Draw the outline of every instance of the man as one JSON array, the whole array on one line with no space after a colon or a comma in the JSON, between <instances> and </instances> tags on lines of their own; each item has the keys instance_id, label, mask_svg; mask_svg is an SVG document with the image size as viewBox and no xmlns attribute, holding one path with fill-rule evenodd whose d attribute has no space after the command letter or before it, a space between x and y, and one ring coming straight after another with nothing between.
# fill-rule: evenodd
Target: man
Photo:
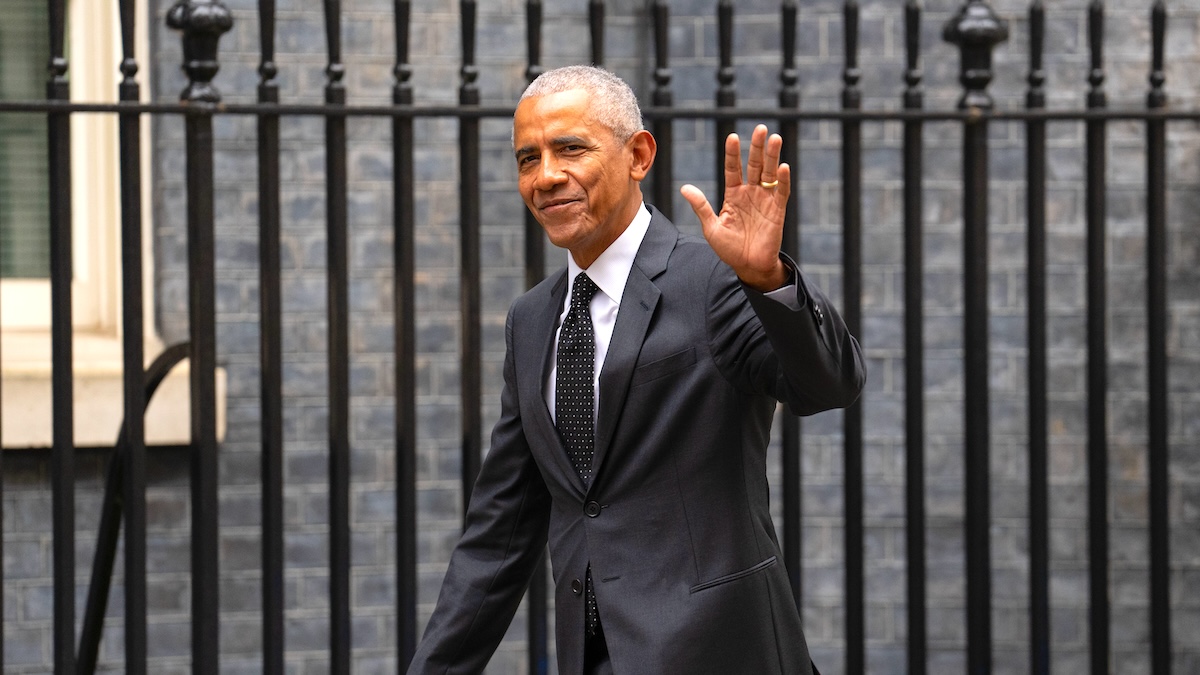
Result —
<instances>
[{"instance_id":1,"label":"man","mask_svg":"<svg viewBox=\"0 0 1200 675\"><path fill-rule=\"evenodd\" d=\"M704 239L682 235L660 212L644 204L640 184L653 163L657 144L643 126L635 97L623 81L598 68L573 66L544 73L527 88L515 112L513 138L521 195L554 244L569 250L568 266L514 301L507 320L502 410L467 513L466 526L409 673L480 673L506 631L543 547L549 542L555 591L556 645L560 674L805 674L813 671L769 512L765 457L776 400L802 415L850 404L856 399L865 380L861 352L837 313L780 250L791 169L779 161L781 139L760 125L753 133L744 177L738 136L725 141L726 200L718 215L694 185L681 188L703 225Z\"/></svg>"}]
</instances>

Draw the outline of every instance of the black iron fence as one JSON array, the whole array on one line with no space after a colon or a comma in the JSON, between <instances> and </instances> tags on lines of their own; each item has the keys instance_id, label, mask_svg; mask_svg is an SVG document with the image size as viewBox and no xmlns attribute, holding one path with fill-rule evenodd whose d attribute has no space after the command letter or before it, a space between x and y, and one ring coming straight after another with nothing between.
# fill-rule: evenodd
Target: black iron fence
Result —
<instances>
[{"instance_id":1,"label":"black iron fence","mask_svg":"<svg viewBox=\"0 0 1200 675\"><path fill-rule=\"evenodd\" d=\"M134 1L120 0L124 56L118 104L70 102L64 53L65 1L50 0L52 57L45 101L0 101L0 113L44 113L49 129L53 382L53 435L50 486L53 494L54 666L56 673L93 672L96 662L118 530L124 528L124 656L127 673L147 672L146 449L142 417L163 369L186 356L191 361L191 593L193 673L218 672L218 449L214 371L217 366L214 276L214 118L247 115L257 119L261 336L262 672L284 673L284 495L280 226L280 119L317 115L325 124L327 231L330 671L351 671L349 340L347 119L375 117L391 120L394 194L396 620L398 660L402 671L418 639L414 232L414 120L441 117L458 122L460 203L462 492L465 503L482 456L480 124L487 118L510 118L513 107L481 105L476 60L477 2L461 0L461 62L458 105L415 105L410 61L410 2L394 2L396 56L391 105L348 105L343 81L341 3L324 2L328 62L324 104L281 103L275 57L275 2L258 2L261 55L258 103L224 104L210 83L218 69L218 44L233 18L218 0L179 0L167 19L182 35L187 86L178 105L139 103L134 45ZM923 222L924 132L930 123L957 124L961 133L962 308L967 670L974 674L991 672L993 659L989 385L989 129L998 121L1024 124L1027 241L1029 673L1049 673L1052 603L1049 580L1047 282L1047 123L1068 121L1085 127L1086 181L1087 426L1090 671L1110 672L1108 440L1108 339L1106 286L1106 137L1117 119L1141 124L1145 132L1146 334L1149 505L1149 640L1153 673L1170 673L1172 660L1168 493L1167 143L1171 121L1200 121L1200 112L1168 108L1163 57L1168 9L1162 0L1150 3L1150 85L1144 108L1113 109L1106 103L1102 2L1090 3L1090 71L1086 110L1048 110L1042 61L1046 9L1040 0L1028 7L1028 93L1024 110L998 110L989 95L994 47L1008 38L1008 28L983 0L969 0L944 28L943 38L960 48L962 96L956 109L926 110L922 88L921 3L904 4L905 84L900 108L864 110L858 59L859 3L845 2L841 109L816 111L801 107L796 51L798 3L780 3L781 61L777 107L739 107L733 63L734 2L718 1L717 105L701 109L674 107L668 40L670 2L654 0L646 13L653 26L653 89L644 114L661 147L648 194L670 216L674 200L673 131L678 120L713 120L721 138L741 119L777 119L786 160L799 167L801 126L829 122L840 130L843 312L852 332L860 335L863 321L863 128L885 122L902 124L905 487L908 673L927 671ZM112 458L99 545L81 633L76 632L71 286L72 267L70 117L83 114L115 114L120 125L125 426ZM186 119L189 339L143 373L141 117L177 115ZM867 672L864 553L864 404L849 408L844 417L845 673ZM785 415L781 422L783 547L797 602L801 602L800 422ZM546 672L548 639L544 562L529 596L529 671ZM527 6L527 79L541 73L542 2L530 0ZM545 263L541 229L526 217L525 280L530 286L542 277ZM590 0L592 62L604 64L605 1ZM788 210L785 247L796 252L801 244L795 199Z\"/></svg>"}]
</instances>

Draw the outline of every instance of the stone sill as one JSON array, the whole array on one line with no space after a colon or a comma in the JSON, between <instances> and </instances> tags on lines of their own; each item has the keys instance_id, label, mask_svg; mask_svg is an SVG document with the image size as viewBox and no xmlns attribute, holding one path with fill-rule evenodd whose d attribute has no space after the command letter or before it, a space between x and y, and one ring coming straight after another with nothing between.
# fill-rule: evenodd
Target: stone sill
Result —
<instances>
[{"instance_id":1,"label":"stone sill","mask_svg":"<svg viewBox=\"0 0 1200 675\"><path fill-rule=\"evenodd\" d=\"M52 444L52 403L50 341L48 331L4 331L0 348L2 387L0 394L0 413L3 424L0 435L4 449L45 448ZM73 344L74 368L74 446L79 447L101 447L114 445L124 417L122 343L117 336L93 333L76 332ZM145 421L146 445L189 445L191 441L189 363L185 360L174 368L161 383L148 405ZM216 369L217 439L223 439L225 434L226 375L224 369ZM146 340L147 365L163 350L159 340Z\"/></svg>"}]
</instances>

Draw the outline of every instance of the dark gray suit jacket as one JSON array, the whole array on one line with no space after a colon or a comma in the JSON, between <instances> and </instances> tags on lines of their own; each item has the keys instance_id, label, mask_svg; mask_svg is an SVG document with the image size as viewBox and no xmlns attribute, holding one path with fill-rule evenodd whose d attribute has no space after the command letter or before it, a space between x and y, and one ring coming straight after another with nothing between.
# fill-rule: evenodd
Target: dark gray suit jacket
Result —
<instances>
[{"instance_id":1,"label":"dark gray suit jacket","mask_svg":"<svg viewBox=\"0 0 1200 675\"><path fill-rule=\"evenodd\" d=\"M464 535L453 554L437 604L409 673L480 673L508 628L544 544L549 543L555 591L556 647L561 675L582 673L584 614L581 582L589 562L614 671L620 674L810 674L811 663L769 512L765 454L777 400L803 415L854 403L866 377L859 345L822 294L797 273L799 312L744 287L701 237L684 236L653 207L652 221L631 270L600 379L593 481L586 488L571 464L545 403L544 394L557 319L566 293L565 271L555 274L516 300L507 318L502 411L471 500Z\"/></svg>"}]
</instances>

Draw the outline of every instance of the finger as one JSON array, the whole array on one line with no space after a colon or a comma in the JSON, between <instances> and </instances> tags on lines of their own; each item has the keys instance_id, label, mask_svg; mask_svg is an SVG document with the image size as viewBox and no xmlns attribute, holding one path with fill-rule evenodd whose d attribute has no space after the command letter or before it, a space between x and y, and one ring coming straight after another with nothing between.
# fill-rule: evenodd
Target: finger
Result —
<instances>
[{"instance_id":1,"label":"finger","mask_svg":"<svg viewBox=\"0 0 1200 675\"><path fill-rule=\"evenodd\" d=\"M700 222L704 231L708 231L711 226L718 219L709 202L701 190L695 186L690 184L685 184L680 189L681 194L692 208Z\"/></svg>"},{"instance_id":2,"label":"finger","mask_svg":"<svg viewBox=\"0 0 1200 675\"><path fill-rule=\"evenodd\" d=\"M775 180L778 180L778 184L775 190L776 199L782 208L786 203L790 196L792 186L790 172L790 166L786 163L780 163L778 167Z\"/></svg>"},{"instance_id":3,"label":"finger","mask_svg":"<svg viewBox=\"0 0 1200 675\"><path fill-rule=\"evenodd\" d=\"M764 180L768 180L764 177L764 146L766 142L767 132L765 125L760 124L755 127L752 133L750 149L748 154L747 169L747 183L756 184Z\"/></svg>"},{"instance_id":4,"label":"finger","mask_svg":"<svg viewBox=\"0 0 1200 675\"><path fill-rule=\"evenodd\" d=\"M726 188L739 187L742 183L742 177L740 151L740 139L736 133L731 133L727 138L725 144L724 168Z\"/></svg>"},{"instance_id":5,"label":"finger","mask_svg":"<svg viewBox=\"0 0 1200 675\"><path fill-rule=\"evenodd\" d=\"M762 169L759 182L764 183L770 183L779 180L778 171L782 147L782 137L778 134L772 134L765 142L764 158L762 164Z\"/></svg>"}]
</instances>

